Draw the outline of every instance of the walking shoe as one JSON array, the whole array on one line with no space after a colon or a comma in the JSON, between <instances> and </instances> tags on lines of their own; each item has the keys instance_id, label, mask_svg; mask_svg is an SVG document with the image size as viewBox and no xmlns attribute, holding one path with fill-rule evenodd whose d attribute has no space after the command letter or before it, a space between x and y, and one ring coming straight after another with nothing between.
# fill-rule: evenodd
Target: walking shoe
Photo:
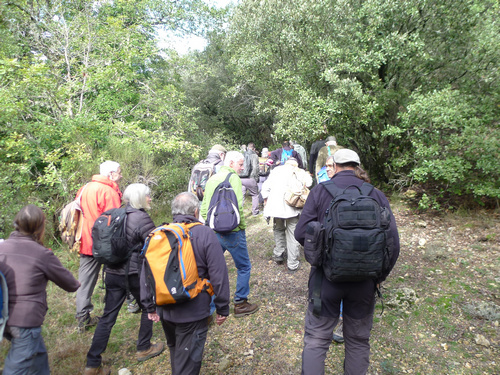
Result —
<instances>
[{"instance_id":1,"label":"walking shoe","mask_svg":"<svg viewBox=\"0 0 500 375\"><path fill-rule=\"evenodd\" d=\"M84 371L83 375L109 375L111 374L111 370L107 368L99 367L98 368L86 367Z\"/></svg>"},{"instance_id":2,"label":"walking shoe","mask_svg":"<svg viewBox=\"0 0 500 375\"><path fill-rule=\"evenodd\" d=\"M259 308L260 307L256 304L251 304L246 301L245 299L243 303L235 304L234 307L234 316L237 317L241 317L255 313Z\"/></svg>"},{"instance_id":3,"label":"walking shoe","mask_svg":"<svg viewBox=\"0 0 500 375\"><path fill-rule=\"evenodd\" d=\"M298 272L299 266L296 267L298 268L292 269L288 267L287 266L288 272L289 273L295 273L297 270Z\"/></svg>"},{"instance_id":4,"label":"walking shoe","mask_svg":"<svg viewBox=\"0 0 500 375\"><path fill-rule=\"evenodd\" d=\"M344 342L343 331L343 319L339 319L338 325L337 326L333 334L333 341L334 341L338 343L342 343Z\"/></svg>"},{"instance_id":5,"label":"walking shoe","mask_svg":"<svg viewBox=\"0 0 500 375\"><path fill-rule=\"evenodd\" d=\"M134 299L129 302L128 301L127 307L127 311L130 313L137 313L140 311L140 307L135 299Z\"/></svg>"},{"instance_id":6,"label":"walking shoe","mask_svg":"<svg viewBox=\"0 0 500 375\"><path fill-rule=\"evenodd\" d=\"M278 265L282 265L284 261L284 259L283 255L277 256L273 255L272 259L273 259L274 262Z\"/></svg>"},{"instance_id":7,"label":"walking shoe","mask_svg":"<svg viewBox=\"0 0 500 375\"><path fill-rule=\"evenodd\" d=\"M90 314L87 315L81 318L78 318L78 325L77 329L78 333L83 333L87 329L90 327L95 326L97 325L100 319L100 317L99 316L95 316L91 317Z\"/></svg>"},{"instance_id":8,"label":"walking shoe","mask_svg":"<svg viewBox=\"0 0 500 375\"><path fill-rule=\"evenodd\" d=\"M164 344L161 342L154 344L147 350L139 351L137 351L136 355L137 361L141 361L139 362L145 361L158 355L162 353L164 349Z\"/></svg>"}]
</instances>

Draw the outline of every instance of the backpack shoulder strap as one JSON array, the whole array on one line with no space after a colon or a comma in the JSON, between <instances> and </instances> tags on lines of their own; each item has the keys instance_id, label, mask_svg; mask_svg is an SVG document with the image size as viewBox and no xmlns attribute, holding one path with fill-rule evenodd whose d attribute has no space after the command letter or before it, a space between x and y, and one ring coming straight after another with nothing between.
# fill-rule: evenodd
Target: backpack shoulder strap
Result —
<instances>
[{"instance_id":1,"label":"backpack shoulder strap","mask_svg":"<svg viewBox=\"0 0 500 375\"><path fill-rule=\"evenodd\" d=\"M330 180L323 183L322 184L324 187L332 197L334 199L338 196L342 194L343 194L344 190L336 185L333 180Z\"/></svg>"},{"instance_id":2,"label":"backpack shoulder strap","mask_svg":"<svg viewBox=\"0 0 500 375\"><path fill-rule=\"evenodd\" d=\"M367 196L369 196L373 190L374 188L374 186L369 183L365 182L364 182L360 188L362 195Z\"/></svg>"},{"instance_id":3,"label":"backpack shoulder strap","mask_svg":"<svg viewBox=\"0 0 500 375\"><path fill-rule=\"evenodd\" d=\"M226 177L224 181L225 182L230 183L229 181L232 174L234 174L233 172L229 172Z\"/></svg>"}]
</instances>

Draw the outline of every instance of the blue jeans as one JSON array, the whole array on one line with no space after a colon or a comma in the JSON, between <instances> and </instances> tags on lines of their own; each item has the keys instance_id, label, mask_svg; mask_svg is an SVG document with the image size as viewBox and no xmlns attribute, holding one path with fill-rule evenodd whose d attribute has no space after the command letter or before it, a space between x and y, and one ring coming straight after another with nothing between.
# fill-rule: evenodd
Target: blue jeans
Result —
<instances>
[{"instance_id":1,"label":"blue jeans","mask_svg":"<svg viewBox=\"0 0 500 375\"><path fill-rule=\"evenodd\" d=\"M3 374L6 375L13 375L17 374L21 375L48 375L50 372L47 352L41 332L41 327L28 328L16 327L8 327L7 337L11 342L11 347L5 360Z\"/></svg>"},{"instance_id":2,"label":"blue jeans","mask_svg":"<svg viewBox=\"0 0 500 375\"><path fill-rule=\"evenodd\" d=\"M237 271L237 278L236 289L234 297L234 304L242 303L245 299L246 300L250 291L249 283L251 270L251 264L248 252L245 230L239 230L241 231L232 232L225 234L216 233L218 239L224 251L229 251L234 261Z\"/></svg>"}]
</instances>

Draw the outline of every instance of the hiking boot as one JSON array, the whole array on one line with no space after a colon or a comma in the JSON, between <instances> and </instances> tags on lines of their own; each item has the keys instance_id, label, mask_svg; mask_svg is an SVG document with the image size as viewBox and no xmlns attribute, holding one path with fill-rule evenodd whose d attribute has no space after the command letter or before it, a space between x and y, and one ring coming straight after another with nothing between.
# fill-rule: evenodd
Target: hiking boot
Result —
<instances>
[{"instance_id":1,"label":"hiking boot","mask_svg":"<svg viewBox=\"0 0 500 375\"><path fill-rule=\"evenodd\" d=\"M256 304L251 304L246 301L245 299L243 303L235 304L234 307L234 316L237 317L241 317L255 313L259 308L260 307Z\"/></svg>"},{"instance_id":2,"label":"hiking boot","mask_svg":"<svg viewBox=\"0 0 500 375\"><path fill-rule=\"evenodd\" d=\"M95 316L91 317L90 314L86 316L81 318L78 318L78 325L77 329L78 333L83 333L87 329L90 327L95 326L97 325L100 319L100 317L99 316Z\"/></svg>"},{"instance_id":3,"label":"hiking boot","mask_svg":"<svg viewBox=\"0 0 500 375\"><path fill-rule=\"evenodd\" d=\"M145 361L158 355L162 353L164 349L164 344L161 342L154 344L147 350L139 351L137 351L136 355L137 361L141 361L139 362Z\"/></svg>"},{"instance_id":4,"label":"hiking boot","mask_svg":"<svg viewBox=\"0 0 500 375\"><path fill-rule=\"evenodd\" d=\"M273 259L274 262L278 265L282 265L284 261L284 259L283 255L277 256L273 255L272 259Z\"/></svg>"},{"instance_id":5,"label":"hiking boot","mask_svg":"<svg viewBox=\"0 0 500 375\"><path fill-rule=\"evenodd\" d=\"M83 375L109 375L111 374L111 370L107 368L99 367L98 368L86 367L84 371Z\"/></svg>"},{"instance_id":6,"label":"hiking boot","mask_svg":"<svg viewBox=\"0 0 500 375\"><path fill-rule=\"evenodd\" d=\"M337 326L333 334L333 338L332 336L333 341L337 342L338 343L342 343L344 342L343 331L343 319L339 319L338 325Z\"/></svg>"}]
</instances>

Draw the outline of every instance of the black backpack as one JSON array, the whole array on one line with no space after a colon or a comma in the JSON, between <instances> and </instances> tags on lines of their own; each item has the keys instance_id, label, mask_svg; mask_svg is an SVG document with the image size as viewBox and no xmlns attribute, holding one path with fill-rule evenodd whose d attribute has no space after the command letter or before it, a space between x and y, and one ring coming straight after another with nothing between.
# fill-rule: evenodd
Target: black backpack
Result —
<instances>
[{"instance_id":1,"label":"black backpack","mask_svg":"<svg viewBox=\"0 0 500 375\"><path fill-rule=\"evenodd\" d=\"M244 164L243 171L238 175L242 178L249 178L252 172L252 158L253 152L248 150L244 153Z\"/></svg>"},{"instance_id":2,"label":"black backpack","mask_svg":"<svg viewBox=\"0 0 500 375\"><path fill-rule=\"evenodd\" d=\"M126 235L126 226L127 218L126 207L111 209L103 213L95 222L92 229L92 237L93 243L92 250L94 259L101 264L110 265L117 265L126 262L130 257L133 249L129 248Z\"/></svg>"},{"instance_id":3,"label":"black backpack","mask_svg":"<svg viewBox=\"0 0 500 375\"><path fill-rule=\"evenodd\" d=\"M339 187L331 180L323 185L333 198L329 208L326 212L323 225L324 229L324 250L322 258L322 266L325 277L329 280L335 282L353 282L380 278L389 267L392 256L392 249L387 240L390 221L390 214L388 209L380 206L376 200L369 196L374 187L370 184L365 182L359 189L355 184L343 189Z\"/></svg>"},{"instance_id":4,"label":"black backpack","mask_svg":"<svg viewBox=\"0 0 500 375\"><path fill-rule=\"evenodd\" d=\"M217 186L210 201L207 216L206 224L215 231L221 233L226 233L230 232L238 226L240 222L240 215L237 197L229 181L230 177L234 173L230 172L227 176L224 181Z\"/></svg>"}]
</instances>

